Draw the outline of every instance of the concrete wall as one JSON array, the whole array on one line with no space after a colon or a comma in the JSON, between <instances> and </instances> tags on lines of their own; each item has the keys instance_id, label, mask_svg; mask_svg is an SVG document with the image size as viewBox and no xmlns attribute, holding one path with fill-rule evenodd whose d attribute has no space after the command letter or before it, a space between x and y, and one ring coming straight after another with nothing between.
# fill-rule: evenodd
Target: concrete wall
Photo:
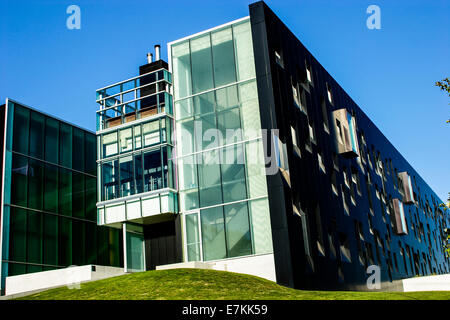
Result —
<instances>
[{"instance_id":1,"label":"concrete wall","mask_svg":"<svg viewBox=\"0 0 450 320\"><path fill-rule=\"evenodd\" d=\"M450 274L446 274L444 275L440 275L420 277L413 278L407 279L402 280L403 284L403 292L420 291L450 291Z\"/></svg>"},{"instance_id":2,"label":"concrete wall","mask_svg":"<svg viewBox=\"0 0 450 320\"><path fill-rule=\"evenodd\" d=\"M40 272L7 277L6 280L6 289L5 294L10 295L63 286L70 286L76 288L77 284L82 282L98 280L124 274L123 268L89 265L83 266L75 266L62 269Z\"/></svg>"},{"instance_id":3,"label":"concrete wall","mask_svg":"<svg viewBox=\"0 0 450 320\"><path fill-rule=\"evenodd\" d=\"M165 265L156 267L156 270L163 270L179 268L192 268L209 269L234 272L252 275L267 279L276 282L274 258L274 254L266 254L262 255L259 255L213 261L203 262L188 262Z\"/></svg>"}]
</instances>

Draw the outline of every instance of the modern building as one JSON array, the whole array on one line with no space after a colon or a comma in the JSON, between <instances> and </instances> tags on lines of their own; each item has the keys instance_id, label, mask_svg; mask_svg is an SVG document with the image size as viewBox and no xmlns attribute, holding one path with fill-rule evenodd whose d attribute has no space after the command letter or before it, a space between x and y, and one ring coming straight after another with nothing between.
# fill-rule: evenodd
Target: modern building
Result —
<instances>
[{"instance_id":1,"label":"modern building","mask_svg":"<svg viewBox=\"0 0 450 320\"><path fill-rule=\"evenodd\" d=\"M259 275L293 288L366 289L367 266L379 265L383 284L386 288L392 281L413 276L448 273L450 264L441 245L447 220L439 206L442 201L356 104L293 34L262 1L249 5L250 16L168 43L168 63L160 59L159 45L153 62L151 54L147 64L140 67L138 76L97 90L98 196L98 224L122 229L125 267L129 271L146 270L173 263L202 262L210 267Z\"/></svg>"},{"instance_id":2,"label":"modern building","mask_svg":"<svg viewBox=\"0 0 450 320\"><path fill-rule=\"evenodd\" d=\"M98 264L108 266L123 266L122 235L117 229L97 226L96 204L97 184L95 134L26 106L8 98L5 105L0 106L1 180L0 230L1 290L5 290L5 277L56 269L74 265Z\"/></svg>"}]
</instances>

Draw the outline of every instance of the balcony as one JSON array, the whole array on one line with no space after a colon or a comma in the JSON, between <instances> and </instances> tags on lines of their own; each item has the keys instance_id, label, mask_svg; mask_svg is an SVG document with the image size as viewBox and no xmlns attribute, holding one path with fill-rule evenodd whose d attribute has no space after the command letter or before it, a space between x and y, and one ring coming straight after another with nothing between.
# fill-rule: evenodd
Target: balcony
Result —
<instances>
[{"instance_id":1,"label":"balcony","mask_svg":"<svg viewBox=\"0 0 450 320\"><path fill-rule=\"evenodd\" d=\"M178 206L177 194L175 190L168 188L152 191L114 200L97 203L97 211L98 225L105 225L113 227L115 226L120 227L123 222L131 222L143 225L155 223L168 219L178 212Z\"/></svg>"},{"instance_id":2,"label":"balcony","mask_svg":"<svg viewBox=\"0 0 450 320\"><path fill-rule=\"evenodd\" d=\"M114 127L140 119L157 115L163 113L172 115L172 100L171 89L172 81L171 74L165 69L160 69L97 90L96 93L96 102L101 106L97 113L97 131Z\"/></svg>"}]
</instances>

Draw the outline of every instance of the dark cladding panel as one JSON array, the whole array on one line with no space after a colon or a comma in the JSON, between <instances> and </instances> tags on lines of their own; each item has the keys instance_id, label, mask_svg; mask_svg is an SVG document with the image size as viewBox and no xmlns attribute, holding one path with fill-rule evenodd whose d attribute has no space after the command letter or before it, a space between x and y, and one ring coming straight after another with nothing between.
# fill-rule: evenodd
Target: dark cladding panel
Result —
<instances>
[{"instance_id":1,"label":"dark cladding panel","mask_svg":"<svg viewBox=\"0 0 450 320\"><path fill-rule=\"evenodd\" d=\"M178 215L174 220L166 221L144 226L145 253L146 259L146 270L154 270L156 266L182 262L182 246L181 237L180 218Z\"/></svg>"}]
</instances>

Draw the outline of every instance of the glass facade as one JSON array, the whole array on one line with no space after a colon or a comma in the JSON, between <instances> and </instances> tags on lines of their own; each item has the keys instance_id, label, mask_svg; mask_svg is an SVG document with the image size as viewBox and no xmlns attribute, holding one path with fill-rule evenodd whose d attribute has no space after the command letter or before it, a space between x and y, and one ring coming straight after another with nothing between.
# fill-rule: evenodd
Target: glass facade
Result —
<instances>
[{"instance_id":1,"label":"glass facade","mask_svg":"<svg viewBox=\"0 0 450 320\"><path fill-rule=\"evenodd\" d=\"M250 24L248 19L172 44L171 49L174 86L174 114L176 122L178 184L180 203L180 211L184 214L185 240L185 259L191 261L202 260L206 261L233 257L272 252L271 234L261 130Z\"/></svg>"},{"instance_id":2,"label":"glass facade","mask_svg":"<svg viewBox=\"0 0 450 320\"><path fill-rule=\"evenodd\" d=\"M6 148L5 152L3 214L2 280L7 276L55 269L72 265L96 264L115 266L122 265L120 230L96 226L96 144L95 135L10 101L7 108Z\"/></svg>"}]
</instances>

